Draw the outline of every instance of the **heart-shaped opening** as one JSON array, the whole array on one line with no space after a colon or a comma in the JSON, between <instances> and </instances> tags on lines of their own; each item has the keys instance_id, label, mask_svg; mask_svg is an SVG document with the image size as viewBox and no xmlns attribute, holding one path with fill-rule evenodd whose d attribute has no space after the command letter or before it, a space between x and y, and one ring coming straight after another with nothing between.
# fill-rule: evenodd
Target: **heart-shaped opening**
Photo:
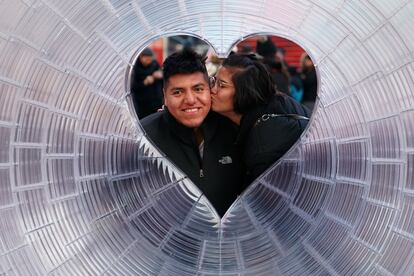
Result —
<instances>
[{"instance_id":1,"label":"heart-shaped opening","mask_svg":"<svg viewBox=\"0 0 414 276\"><path fill-rule=\"evenodd\" d=\"M231 54L225 58L219 58L212 47L203 40L190 36L174 36L160 39L138 52L132 66L128 82L130 86L131 97L135 111L149 139L179 168L186 174L208 199L219 215L223 216L239 195L292 147L302 135L308 124L317 95L317 76L314 64L307 53L298 44L281 37L265 35L250 37L235 45Z\"/></svg>"}]
</instances>

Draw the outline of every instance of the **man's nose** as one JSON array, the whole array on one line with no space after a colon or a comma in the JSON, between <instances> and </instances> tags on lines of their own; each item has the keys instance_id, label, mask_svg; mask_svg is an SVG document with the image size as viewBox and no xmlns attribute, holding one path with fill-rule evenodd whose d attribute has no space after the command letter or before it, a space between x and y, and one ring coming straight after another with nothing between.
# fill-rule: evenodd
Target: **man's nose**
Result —
<instances>
[{"instance_id":1,"label":"man's nose","mask_svg":"<svg viewBox=\"0 0 414 276\"><path fill-rule=\"evenodd\" d=\"M185 96L185 102L188 104L194 104L196 100L196 98L194 94L190 91L186 93Z\"/></svg>"}]
</instances>

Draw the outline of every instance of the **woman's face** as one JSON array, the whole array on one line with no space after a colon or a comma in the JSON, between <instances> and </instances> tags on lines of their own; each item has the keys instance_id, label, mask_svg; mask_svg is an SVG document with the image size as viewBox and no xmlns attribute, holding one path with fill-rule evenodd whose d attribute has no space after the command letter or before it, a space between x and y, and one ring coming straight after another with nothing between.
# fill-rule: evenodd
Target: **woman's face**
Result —
<instances>
[{"instance_id":1,"label":"woman's face","mask_svg":"<svg viewBox=\"0 0 414 276\"><path fill-rule=\"evenodd\" d=\"M232 81L233 70L225 67L220 67L215 77L216 79L215 85L211 89L212 106L212 110L223 115L234 112L233 101L235 93L235 89L234 85Z\"/></svg>"}]
</instances>

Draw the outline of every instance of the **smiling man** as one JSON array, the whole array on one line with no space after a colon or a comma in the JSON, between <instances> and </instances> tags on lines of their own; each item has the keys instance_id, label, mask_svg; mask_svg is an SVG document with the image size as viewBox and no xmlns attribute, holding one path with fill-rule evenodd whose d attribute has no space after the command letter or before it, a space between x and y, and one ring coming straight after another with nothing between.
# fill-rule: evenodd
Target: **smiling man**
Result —
<instances>
[{"instance_id":1,"label":"smiling man","mask_svg":"<svg viewBox=\"0 0 414 276\"><path fill-rule=\"evenodd\" d=\"M239 154L234 143L238 131L237 126L228 119L214 112L210 112L211 102L209 80L204 59L192 50L185 50L182 52L174 53L166 59L163 65L164 91L164 101L166 110L149 116L141 122L150 139L193 181L209 200L220 216L222 216L241 192L244 175Z\"/></svg>"}]
</instances>

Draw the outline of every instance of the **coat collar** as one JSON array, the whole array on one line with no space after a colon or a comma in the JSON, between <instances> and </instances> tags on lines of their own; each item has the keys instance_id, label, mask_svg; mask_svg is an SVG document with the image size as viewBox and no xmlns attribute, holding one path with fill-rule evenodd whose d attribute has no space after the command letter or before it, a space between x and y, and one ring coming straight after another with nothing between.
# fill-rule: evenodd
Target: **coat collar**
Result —
<instances>
[{"instance_id":1,"label":"coat collar","mask_svg":"<svg viewBox=\"0 0 414 276\"><path fill-rule=\"evenodd\" d=\"M240 123L240 129L236 141L236 145L243 145L245 142L250 131L254 126L257 121L263 114L278 113L286 113L280 109L280 104L276 96L273 96L267 105L260 105L251 109L251 110L247 112L243 116Z\"/></svg>"},{"instance_id":2,"label":"coat collar","mask_svg":"<svg viewBox=\"0 0 414 276\"><path fill-rule=\"evenodd\" d=\"M266 106L260 106L251 110L242 116L242 118L240 122L240 127L238 135L236 139L236 144L242 146L245 142L250 131L253 127L255 123L261 115L265 112Z\"/></svg>"}]
</instances>

